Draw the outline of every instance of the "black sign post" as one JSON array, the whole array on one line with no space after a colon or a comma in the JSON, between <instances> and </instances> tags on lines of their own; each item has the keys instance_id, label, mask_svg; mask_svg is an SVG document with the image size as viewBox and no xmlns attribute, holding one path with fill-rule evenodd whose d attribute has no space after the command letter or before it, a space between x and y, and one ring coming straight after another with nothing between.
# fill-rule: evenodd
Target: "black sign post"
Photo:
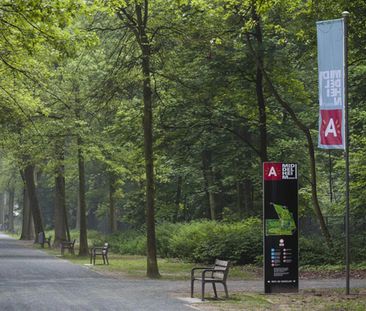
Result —
<instances>
[{"instance_id":1,"label":"black sign post","mask_svg":"<svg viewBox=\"0 0 366 311\"><path fill-rule=\"evenodd\" d=\"M263 164L263 183L264 195L263 193L264 217L264 283L265 293L282 292L297 292L299 284L298 279L298 179L297 164L289 163L290 164L267 162Z\"/></svg>"}]
</instances>

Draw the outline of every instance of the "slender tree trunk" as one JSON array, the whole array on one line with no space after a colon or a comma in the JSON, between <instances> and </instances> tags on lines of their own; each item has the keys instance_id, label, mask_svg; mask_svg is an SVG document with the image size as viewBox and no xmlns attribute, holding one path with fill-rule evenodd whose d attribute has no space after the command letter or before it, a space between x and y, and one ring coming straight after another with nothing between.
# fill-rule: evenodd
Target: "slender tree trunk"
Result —
<instances>
[{"instance_id":1,"label":"slender tree trunk","mask_svg":"<svg viewBox=\"0 0 366 311\"><path fill-rule=\"evenodd\" d=\"M209 208L210 212L210 216L211 220L216 220L217 218L217 204L215 192L214 193L215 184L214 171L213 173L212 167L211 152L205 149L202 153L202 158L203 172L206 186L206 190L208 195Z\"/></svg>"},{"instance_id":2,"label":"slender tree trunk","mask_svg":"<svg viewBox=\"0 0 366 311\"><path fill-rule=\"evenodd\" d=\"M67 237L67 241L71 241L70 231L68 219L68 215L66 207L66 203L65 205L64 214L65 225Z\"/></svg>"},{"instance_id":3,"label":"slender tree trunk","mask_svg":"<svg viewBox=\"0 0 366 311\"><path fill-rule=\"evenodd\" d=\"M5 199L5 193L1 193L0 196L0 226L1 230L4 230L5 228L4 221L5 223L5 203L4 205Z\"/></svg>"},{"instance_id":4,"label":"slender tree trunk","mask_svg":"<svg viewBox=\"0 0 366 311\"><path fill-rule=\"evenodd\" d=\"M111 172L109 176L109 229L111 233L112 233L116 232L117 228L116 214L115 203L115 197L116 187L115 182L116 184L116 179L115 175Z\"/></svg>"},{"instance_id":5,"label":"slender tree trunk","mask_svg":"<svg viewBox=\"0 0 366 311\"><path fill-rule=\"evenodd\" d=\"M147 235L147 276L151 278L159 278L160 276L157 264L156 245L155 222L155 185L154 174L153 151L153 127L152 104L152 97L150 73L150 45L146 34L144 33L141 38L142 42L142 50L143 54L142 65L142 69L144 77L143 87L144 109L144 149L145 157L146 179L146 213Z\"/></svg>"},{"instance_id":6,"label":"slender tree trunk","mask_svg":"<svg viewBox=\"0 0 366 311\"><path fill-rule=\"evenodd\" d=\"M134 9L131 9L133 13L129 13L126 8L122 8L117 13L120 19L127 20L126 24L134 34L140 48L142 59L141 66L143 77L143 97L144 107L143 111L144 147L145 162L146 184L146 218L147 240L147 276L150 278L160 278L157 262L155 224L155 184L154 173L153 150L153 125L152 102L151 71L150 66L151 48L149 39L147 33L149 13L149 0L143 1L135 1Z\"/></svg>"},{"instance_id":7,"label":"slender tree trunk","mask_svg":"<svg viewBox=\"0 0 366 311\"><path fill-rule=\"evenodd\" d=\"M84 256L88 255L89 251L88 249L87 232L86 210L85 187L85 168L83 152L82 147L82 140L79 135L77 139L78 151L78 159L79 181L79 192L80 214L80 241L79 256Z\"/></svg>"},{"instance_id":8,"label":"slender tree trunk","mask_svg":"<svg viewBox=\"0 0 366 311\"><path fill-rule=\"evenodd\" d=\"M77 200L76 217L75 229L78 230L80 230L80 217L81 219L80 212L80 197L78 193Z\"/></svg>"},{"instance_id":9,"label":"slender tree trunk","mask_svg":"<svg viewBox=\"0 0 366 311\"><path fill-rule=\"evenodd\" d=\"M175 200L175 209L173 219L174 224L176 221L177 223L179 213L181 200L182 184L182 176L178 176L177 178L177 182Z\"/></svg>"},{"instance_id":10,"label":"slender tree trunk","mask_svg":"<svg viewBox=\"0 0 366 311\"><path fill-rule=\"evenodd\" d=\"M55 184L55 196L54 215L55 233L55 237L53 247L59 247L62 241L66 240L66 222L67 224L66 215L66 204L65 183L65 179L64 174L65 168L63 164L64 157L63 152L63 145L57 144L56 148L56 152L58 156L59 163L56 169Z\"/></svg>"},{"instance_id":11,"label":"slender tree trunk","mask_svg":"<svg viewBox=\"0 0 366 311\"><path fill-rule=\"evenodd\" d=\"M263 47L263 38L260 18L257 13L254 6L252 6L252 17L255 24L256 51L256 56L257 60L256 65L256 89L257 101L259 116L260 145L260 153L262 162L268 161L267 148L267 126L266 105L264 96L263 75L262 70L264 62Z\"/></svg>"},{"instance_id":12,"label":"slender tree trunk","mask_svg":"<svg viewBox=\"0 0 366 311\"><path fill-rule=\"evenodd\" d=\"M8 215L8 229L10 232L14 232L14 206L15 194L15 190L13 187L9 189L9 198Z\"/></svg>"},{"instance_id":13,"label":"slender tree trunk","mask_svg":"<svg viewBox=\"0 0 366 311\"><path fill-rule=\"evenodd\" d=\"M253 185L251 180L249 179L245 179L243 185L244 200L245 212L247 215L251 215L250 214L253 209L254 204L253 199Z\"/></svg>"},{"instance_id":14,"label":"slender tree trunk","mask_svg":"<svg viewBox=\"0 0 366 311\"><path fill-rule=\"evenodd\" d=\"M22 230L20 240L33 240L34 238L34 230L33 219L31 213L29 198L25 184L24 173L21 173L23 180L24 184L23 191L23 205Z\"/></svg>"},{"instance_id":15,"label":"slender tree trunk","mask_svg":"<svg viewBox=\"0 0 366 311\"><path fill-rule=\"evenodd\" d=\"M30 204L31 213L33 217L33 220L35 232L35 241L38 242L38 235L40 232L44 232L43 225L40 208L39 207L38 199L36 191L35 178L35 168L33 164L28 164L25 168L24 173L25 181Z\"/></svg>"}]
</instances>

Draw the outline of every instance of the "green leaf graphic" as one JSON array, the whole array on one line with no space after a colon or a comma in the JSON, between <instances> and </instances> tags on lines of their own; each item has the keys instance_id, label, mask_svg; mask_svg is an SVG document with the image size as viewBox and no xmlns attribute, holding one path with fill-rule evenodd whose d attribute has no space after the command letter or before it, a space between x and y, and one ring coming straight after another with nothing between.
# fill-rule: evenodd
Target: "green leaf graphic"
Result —
<instances>
[{"instance_id":1,"label":"green leaf graphic","mask_svg":"<svg viewBox=\"0 0 366 311\"><path fill-rule=\"evenodd\" d=\"M296 229L296 224L291 213L289 212L288 207L273 203L269 203L272 204L275 209L275 210L278 215L279 219L267 219L266 222L266 235L292 235Z\"/></svg>"}]
</instances>

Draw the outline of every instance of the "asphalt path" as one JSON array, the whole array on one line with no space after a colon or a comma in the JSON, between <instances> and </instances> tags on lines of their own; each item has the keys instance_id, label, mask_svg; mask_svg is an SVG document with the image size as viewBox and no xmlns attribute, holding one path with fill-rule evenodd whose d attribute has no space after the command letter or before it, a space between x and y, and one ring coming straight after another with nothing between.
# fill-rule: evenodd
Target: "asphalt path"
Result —
<instances>
[{"instance_id":1,"label":"asphalt path","mask_svg":"<svg viewBox=\"0 0 366 311\"><path fill-rule=\"evenodd\" d=\"M85 267L74 264L62 259L51 256L44 252L33 248L27 247L21 242L0 233L0 311L11 310L17 311L28 310L36 311L69 310L109 310L121 310L125 311L134 310L154 310L169 311L174 310L181 311L192 310L188 303L177 298L177 294L181 291L185 292L187 297L189 289L187 282L172 282L149 280L122 280L103 276Z\"/></svg>"},{"instance_id":2,"label":"asphalt path","mask_svg":"<svg viewBox=\"0 0 366 311\"><path fill-rule=\"evenodd\" d=\"M77 265L65 260L49 255L44 251L28 247L22 242L0 233L0 311L10 310L19 311L27 310L34 311L73 310L82 311L105 310L140 311L180 311L199 310L200 303L199 296L199 283L196 288L197 294L195 299L189 298L190 292L189 281L174 281L160 280L115 278L108 276L104 276L90 269L90 267ZM300 289L321 288L345 288L345 281L341 279L321 280L300 280ZM263 292L263 281L228 281L229 293L236 291L249 292ZM351 287L358 288L366 288L366 279L351 280ZM212 295L211 288L207 287L207 296Z\"/></svg>"}]
</instances>

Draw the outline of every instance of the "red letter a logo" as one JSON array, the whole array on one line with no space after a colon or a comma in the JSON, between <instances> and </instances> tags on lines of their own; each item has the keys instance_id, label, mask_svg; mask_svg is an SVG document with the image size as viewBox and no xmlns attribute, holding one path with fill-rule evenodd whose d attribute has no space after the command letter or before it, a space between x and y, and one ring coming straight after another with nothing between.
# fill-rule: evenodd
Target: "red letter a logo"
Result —
<instances>
[{"instance_id":1,"label":"red letter a logo","mask_svg":"<svg viewBox=\"0 0 366 311\"><path fill-rule=\"evenodd\" d=\"M264 180L282 180L282 164L280 163L275 163L265 162L264 165L264 169L263 176Z\"/></svg>"}]
</instances>

